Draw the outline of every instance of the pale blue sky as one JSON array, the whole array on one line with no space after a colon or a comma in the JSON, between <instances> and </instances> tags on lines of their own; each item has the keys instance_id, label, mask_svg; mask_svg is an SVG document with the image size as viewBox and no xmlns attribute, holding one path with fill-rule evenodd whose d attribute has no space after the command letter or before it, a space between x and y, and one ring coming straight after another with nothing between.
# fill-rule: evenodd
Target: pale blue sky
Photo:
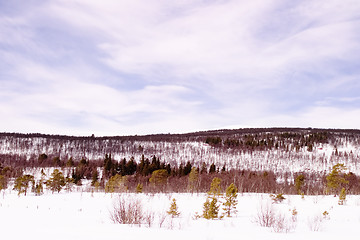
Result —
<instances>
[{"instance_id":1,"label":"pale blue sky","mask_svg":"<svg viewBox=\"0 0 360 240\"><path fill-rule=\"evenodd\" d=\"M267 0L239 1L223 0L185 0L179 1L157 0L142 1L136 0L92 0L12 1L0 0L0 131L13 132L34 132L79 135L118 135L164 133L176 133L223 128L256 127L310 127L333 128L360 128L360 0L315 0L307 1Z\"/></svg>"}]
</instances>

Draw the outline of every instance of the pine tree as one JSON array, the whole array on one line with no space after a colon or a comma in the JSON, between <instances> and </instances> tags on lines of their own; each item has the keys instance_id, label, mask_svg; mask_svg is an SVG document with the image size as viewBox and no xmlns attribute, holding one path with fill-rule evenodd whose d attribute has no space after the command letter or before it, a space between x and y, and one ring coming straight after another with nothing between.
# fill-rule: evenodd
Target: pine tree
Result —
<instances>
[{"instance_id":1,"label":"pine tree","mask_svg":"<svg viewBox=\"0 0 360 240\"><path fill-rule=\"evenodd\" d=\"M143 189L143 184L139 183L138 184L136 188L136 193L142 193Z\"/></svg>"},{"instance_id":2,"label":"pine tree","mask_svg":"<svg viewBox=\"0 0 360 240\"><path fill-rule=\"evenodd\" d=\"M23 192L26 197L28 187L31 182L33 186L34 184L34 176L30 175L22 175L24 176L19 176L15 181L14 190L17 190L19 195Z\"/></svg>"},{"instance_id":3,"label":"pine tree","mask_svg":"<svg viewBox=\"0 0 360 240\"><path fill-rule=\"evenodd\" d=\"M53 192L56 191L59 193L61 190L65 185L65 178L62 172L57 169L54 169L53 174L52 172L51 177L46 183L47 187Z\"/></svg>"},{"instance_id":4,"label":"pine tree","mask_svg":"<svg viewBox=\"0 0 360 240\"><path fill-rule=\"evenodd\" d=\"M228 217L231 217L231 213L235 213L237 212L236 208L237 202L238 204L237 198L237 194L238 190L234 184L232 182L226 190L225 201L223 204L224 208L223 209Z\"/></svg>"},{"instance_id":5,"label":"pine tree","mask_svg":"<svg viewBox=\"0 0 360 240\"><path fill-rule=\"evenodd\" d=\"M8 182L6 177L2 175L0 175L0 192L2 189L6 189L7 187Z\"/></svg>"},{"instance_id":6,"label":"pine tree","mask_svg":"<svg viewBox=\"0 0 360 240\"><path fill-rule=\"evenodd\" d=\"M170 215L172 216L170 217L178 217L180 214L178 210L178 208L176 203L176 199L174 197L172 200L172 203L171 203L169 211L166 212Z\"/></svg>"},{"instance_id":7,"label":"pine tree","mask_svg":"<svg viewBox=\"0 0 360 240\"><path fill-rule=\"evenodd\" d=\"M302 175L298 175L295 180L295 188L298 194L301 195L302 193L302 191L301 191L303 184L304 186L305 179L304 175L300 174Z\"/></svg>"},{"instance_id":8,"label":"pine tree","mask_svg":"<svg viewBox=\"0 0 360 240\"><path fill-rule=\"evenodd\" d=\"M346 200L346 192L345 188L342 188L341 192L340 192L338 204L340 205L344 205L344 204Z\"/></svg>"},{"instance_id":9,"label":"pine tree","mask_svg":"<svg viewBox=\"0 0 360 240\"><path fill-rule=\"evenodd\" d=\"M218 196L217 197L221 195L222 190L220 185L221 183L221 179L217 177L216 177L214 178L213 179L211 185L209 193L208 191L208 195Z\"/></svg>"},{"instance_id":10,"label":"pine tree","mask_svg":"<svg viewBox=\"0 0 360 240\"><path fill-rule=\"evenodd\" d=\"M192 192L194 192L196 190L196 186L198 181L198 171L196 167L193 167L191 170L191 171L188 178L188 189Z\"/></svg>"},{"instance_id":11,"label":"pine tree","mask_svg":"<svg viewBox=\"0 0 360 240\"><path fill-rule=\"evenodd\" d=\"M345 174L342 172L345 171L347 169L344 164L337 164L335 165L334 165L331 173L326 177L327 183L327 191L330 192L334 192L336 197L336 195L339 191L339 189L342 185L350 183L345 179Z\"/></svg>"},{"instance_id":12,"label":"pine tree","mask_svg":"<svg viewBox=\"0 0 360 240\"><path fill-rule=\"evenodd\" d=\"M219 208L219 206L218 201L216 197L208 197L206 200L206 201L203 206L203 217L206 219L213 219L218 218Z\"/></svg>"},{"instance_id":13,"label":"pine tree","mask_svg":"<svg viewBox=\"0 0 360 240\"><path fill-rule=\"evenodd\" d=\"M128 182L127 176L122 176L118 174L114 175L116 176L112 176L106 184L105 187L105 192L113 193L114 192L124 192L128 190L127 184Z\"/></svg>"},{"instance_id":14,"label":"pine tree","mask_svg":"<svg viewBox=\"0 0 360 240\"><path fill-rule=\"evenodd\" d=\"M209 193L208 191L208 196L205 203L204 202L203 211L203 217L206 219L211 219L218 218L219 209L218 198L221 194L221 185L220 187L221 179L216 177L214 178L213 178L210 189Z\"/></svg>"}]
</instances>

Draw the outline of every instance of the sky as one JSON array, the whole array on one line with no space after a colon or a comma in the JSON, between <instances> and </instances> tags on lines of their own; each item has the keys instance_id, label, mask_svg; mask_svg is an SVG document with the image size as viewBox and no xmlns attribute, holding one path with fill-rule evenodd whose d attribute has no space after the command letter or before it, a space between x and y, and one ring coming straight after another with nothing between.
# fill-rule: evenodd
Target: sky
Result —
<instances>
[{"instance_id":1,"label":"sky","mask_svg":"<svg viewBox=\"0 0 360 240\"><path fill-rule=\"evenodd\" d=\"M0 0L0 132L42 133L53 134L110 136L121 135L138 135L162 133L178 133L227 128L269 127L360 128L360 0L251 0L181 0L177 1L159 0L53 0L49 1L41 0Z\"/></svg>"}]
</instances>

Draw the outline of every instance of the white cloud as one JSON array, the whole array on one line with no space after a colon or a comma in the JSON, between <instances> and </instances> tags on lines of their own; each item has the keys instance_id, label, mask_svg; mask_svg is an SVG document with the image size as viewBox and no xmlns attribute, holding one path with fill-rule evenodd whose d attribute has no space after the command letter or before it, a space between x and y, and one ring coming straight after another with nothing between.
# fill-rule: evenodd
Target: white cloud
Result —
<instances>
[{"instance_id":1,"label":"white cloud","mask_svg":"<svg viewBox=\"0 0 360 240\"><path fill-rule=\"evenodd\" d=\"M59 131L63 128L83 133L94 129L103 134L146 133L199 130L239 124L243 126L273 126L316 125L322 121L322 115L341 114L352 117L357 115L357 110L352 104L358 101L336 101L332 99L354 99L360 74L356 65L360 58L356 52L360 51L360 28L357 20L360 16L360 2L354 0L306 1L286 2L278 0L266 1L185 1L171 2L162 0L147 2L135 1L58 0L47 2L15 16L1 16L0 24L0 39L0 59L3 63L0 90L1 112L8 116L2 120L9 129L27 129L39 131ZM333 119L330 125L346 126L339 120ZM333 102L352 105L343 110ZM348 119L349 126L354 124Z\"/></svg>"}]
</instances>

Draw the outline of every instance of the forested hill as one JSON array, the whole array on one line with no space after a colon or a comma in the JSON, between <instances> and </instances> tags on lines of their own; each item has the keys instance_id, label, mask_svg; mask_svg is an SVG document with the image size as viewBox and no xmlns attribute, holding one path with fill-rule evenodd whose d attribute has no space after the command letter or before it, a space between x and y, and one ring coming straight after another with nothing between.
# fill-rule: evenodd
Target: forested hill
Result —
<instances>
[{"instance_id":1,"label":"forested hill","mask_svg":"<svg viewBox=\"0 0 360 240\"><path fill-rule=\"evenodd\" d=\"M360 130L319 129L303 128L247 128L243 129L206 131L183 134L163 134L139 136L124 136L102 137L91 136L83 137L36 134L0 133L0 164L4 165L19 164L29 165L38 163L39 159L44 158L43 164L52 165L55 161L59 164L66 162L71 158L77 161L84 159L91 161L103 161L105 154L110 154L114 160L133 159L138 163L143 156L150 159L155 156L165 162L175 165L185 164L189 162L194 166L209 166L214 163L218 168L266 171L267 170L279 173L310 172L328 172L335 163L344 163L350 171L360 174L358 163L360 152Z\"/></svg>"}]
</instances>

